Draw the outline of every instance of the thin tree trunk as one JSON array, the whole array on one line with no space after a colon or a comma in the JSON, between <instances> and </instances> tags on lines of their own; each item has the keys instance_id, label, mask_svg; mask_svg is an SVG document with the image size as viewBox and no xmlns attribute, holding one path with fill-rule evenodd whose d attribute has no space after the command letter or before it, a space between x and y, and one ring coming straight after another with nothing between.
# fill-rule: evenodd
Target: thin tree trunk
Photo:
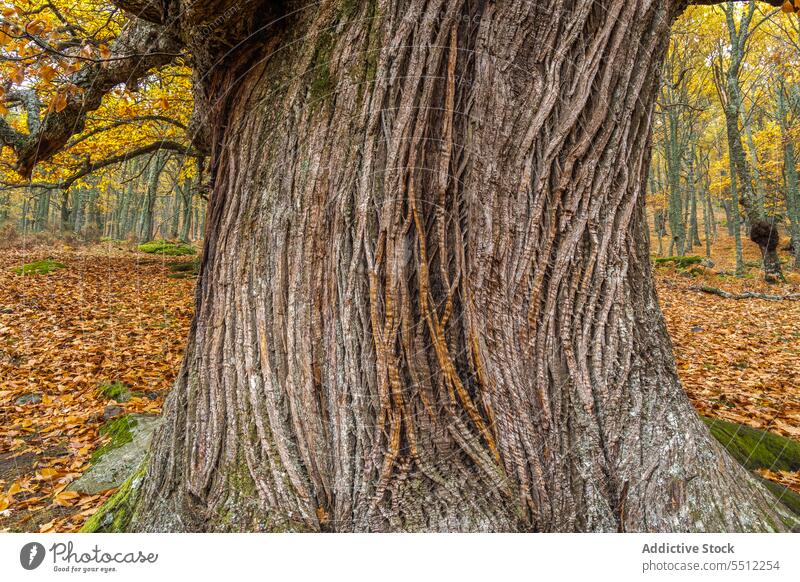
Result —
<instances>
[{"instance_id":1,"label":"thin tree trunk","mask_svg":"<svg viewBox=\"0 0 800 582\"><path fill-rule=\"evenodd\" d=\"M196 313L184 362L150 453L149 467L133 503L133 530L480 531L603 531L770 530L783 528L773 499L711 439L680 386L651 274L644 203L653 104L670 21L664 1L573 2L559 6L519 0L492 3L434 0L410 3L324 3L298 12L272 35L263 53L246 52L208 73L205 94L218 101L213 120L212 193Z\"/></svg>"},{"instance_id":2,"label":"thin tree trunk","mask_svg":"<svg viewBox=\"0 0 800 582\"><path fill-rule=\"evenodd\" d=\"M800 268L800 184L798 180L797 162L793 140L788 134L788 127L784 85L782 80L778 88L777 95L779 124L783 146L784 168L786 179L786 198L787 212L790 222L792 251L794 256L794 268Z\"/></svg>"},{"instance_id":3,"label":"thin tree trunk","mask_svg":"<svg viewBox=\"0 0 800 582\"><path fill-rule=\"evenodd\" d=\"M154 214L159 181L160 175L164 168L168 158L163 151L158 151L151 160L148 174L146 195L142 206L141 221L140 238L145 241L152 240L154 235Z\"/></svg>"},{"instance_id":4,"label":"thin tree trunk","mask_svg":"<svg viewBox=\"0 0 800 582\"><path fill-rule=\"evenodd\" d=\"M739 179L739 201L744 209L749 231L749 238L758 245L762 255L765 281L774 282L783 278L781 266L777 251L780 240L776 220L766 214L764 205L753 188L752 170L746 158L739 125L742 108L742 97L739 77L745 49L751 34L750 26L754 12L755 3L751 0L750 5L741 19L738 28L734 20L734 2L727 2L725 10L730 39L730 60L726 76L727 101L723 107L725 117L730 159Z\"/></svg>"},{"instance_id":5,"label":"thin tree trunk","mask_svg":"<svg viewBox=\"0 0 800 582\"><path fill-rule=\"evenodd\" d=\"M697 201L697 190L695 170L695 161L696 161L694 148L691 150L687 164L688 177L687 175L689 206L689 238L692 243L692 247L701 244L699 236Z\"/></svg>"}]
</instances>

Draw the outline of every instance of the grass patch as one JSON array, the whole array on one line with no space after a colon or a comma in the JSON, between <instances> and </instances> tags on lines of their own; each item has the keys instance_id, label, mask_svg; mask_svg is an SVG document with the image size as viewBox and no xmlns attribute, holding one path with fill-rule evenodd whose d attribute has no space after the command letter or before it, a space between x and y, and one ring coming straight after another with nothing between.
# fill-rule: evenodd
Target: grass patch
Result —
<instances>
[{"instance_id":1,"label":"grass patch","mask_svg":"<svg viewBox=\"0 0 800 582\"><path fill-rule=\"evenodd\" d=\"M684 269L694 265L700 264L704 258L694 255L692 256L680 256L658 257L653 260L656 265L673 265L678 268Z\"/></svg>"},{"instance_id":2,"label":"grass patch","mask_svg":"<svg viewBox=\"0 0 800 582\"><path fill-rule=\"evenodd\" d=\"M139 245L138 250L145 253L172 256L183 256L196 254L196 250L189 244L178 241L169 241L159 240L150 241Z\"/></svg>"},{"instance_id":3,"label":"grass patch","mask_svg":"<svg viewBox=\"0 0 800 582\"><path fill-rule=\"evenodd\" d=\"M126 415L106 422L99 430L100 435L109 438L107 442L92 453L90 461L93 463L97 462L103 455L132 441L133 437L131 430L138 424L137 420L129 415Z\"/></svg>"},{"instance_id":4,"label":"grass patch","mask_svg":"<svg viewBox=\"0 0 800 582\"><path fill-rule=\"evenodd\" d=\"M43 260L32 262L16 268L12 269L14 273L24 276L29 275L40 275L47 274L60 269L66 268L66 265L48 258Z\"/></svg>"}]
</instances>

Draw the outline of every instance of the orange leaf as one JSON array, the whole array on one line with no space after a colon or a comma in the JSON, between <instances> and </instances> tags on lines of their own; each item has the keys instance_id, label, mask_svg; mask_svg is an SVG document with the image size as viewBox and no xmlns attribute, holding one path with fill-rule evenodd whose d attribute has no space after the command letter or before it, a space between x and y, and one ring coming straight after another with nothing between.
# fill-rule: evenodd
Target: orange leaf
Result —
<instances>
[{"instance_id":1,"label":"orange leaf","mask_svg":"<svg viewBox=\"0 0 800 582\"><path fill-rule=\"evenodd\" d=\"M62 93L57 93L54 98L51 104L51 108L57 112L61 112L66 108L67 104L67 100L66 96Z\"/></svg>"}]
</instances>

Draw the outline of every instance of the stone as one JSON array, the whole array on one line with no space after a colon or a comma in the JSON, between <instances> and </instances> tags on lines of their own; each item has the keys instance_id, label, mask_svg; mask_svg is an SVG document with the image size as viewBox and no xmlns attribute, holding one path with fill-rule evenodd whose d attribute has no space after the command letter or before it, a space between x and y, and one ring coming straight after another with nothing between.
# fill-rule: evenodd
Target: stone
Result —
<instances>
[{"instance_id":1,"label":"stone","mask_svg":"<svg viewBox=\"0 0 800 582\"><path fill-rule=\"evenodd\" d=\"M123 414L124 410L122 407L114 405L109 405L104 408L103 414L103 419L107 421L119 416Z\"/></svg>"},{"instance_id":2,"label":"stone","mask_svg":"<svg viewBox=\"0 0 800 582\"><path fill-rule=\"evenodd\" d=\"M131 440L102 454L82 476L73 482L67 487L67 491L74 491L84 494L95 494L110 489L119 487L137 470L144 458L155 430L161 422L161 417L150 415L129 415L130 420L128 424Z\"/></svg>"},{"instance_id":3,"label":"stone","mask_svg":"<svg viewBox=\"0 0 800 582\"><path fill-rule=\"evenodd\" d=\"M30 393L32 394L26 394L19 397L15 400L15 404L22 406L28 404L37 404L42 402L42 394Z\"/></svg>"}]
</instances>

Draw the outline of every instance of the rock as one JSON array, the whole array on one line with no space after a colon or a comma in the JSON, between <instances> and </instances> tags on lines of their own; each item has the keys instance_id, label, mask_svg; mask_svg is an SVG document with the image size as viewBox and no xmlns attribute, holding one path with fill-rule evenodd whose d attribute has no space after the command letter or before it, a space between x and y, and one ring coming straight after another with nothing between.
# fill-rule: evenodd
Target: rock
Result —
<instances>
[{"instance_id":1,"label":"rock","mask_svg":"<svg viewBox=\"0 0 800 582\"><path fill-rule=\"evenodd\" d=\"M103 419L107 421L119 416L123 414L124 410L122 407L114 405L109 405L105 407L103 414Z\"/></svg>"},{"instance_id":2,"label":"rock","mask_svg":"<svg viewBox=\"0 0 800 582\"><path fill-rule=\"evenodd\" d=\"M118 487L127 480L140 465L149 446L153 433L161 421L160 417L149 415L128 415L127 430L130 435L130 440L105 452L95 460L89 470L67 487L67 491L74 491L84 494L95 494L109 489Z\"/></svg>"},{"instance_id":3,"label":"rock","mask_svg":"<svg viewBox=\"0 0 800 582\"><path fill-rule=\"evenodd\" d=\"M691 328L691 331L697 333L704 331L704 328L703 328L699 326L695 326Z\"/></svg>"},{"instance_id":4,"label":"rock","mask_svg":"<svg viewBox=\"0 0 800 582\"><path fill-rule=\"evenodd\" d=\"M710 259L707 258L702 261L701 260L701 265L709 269L714 267L715 263Z\"/></svg>"},{"instance_id":5,"label":"rock","mask_svg":"<svg viewBox=\"0 0 800 582\"><path fill-rule=\"evenodd\" d=\"M42 402L42 395L35 393L29 393L31 394L26 394L19 397L15 400L15 404L22 406L28 404L37 404Z\"/></svg>"}]
</instances>

